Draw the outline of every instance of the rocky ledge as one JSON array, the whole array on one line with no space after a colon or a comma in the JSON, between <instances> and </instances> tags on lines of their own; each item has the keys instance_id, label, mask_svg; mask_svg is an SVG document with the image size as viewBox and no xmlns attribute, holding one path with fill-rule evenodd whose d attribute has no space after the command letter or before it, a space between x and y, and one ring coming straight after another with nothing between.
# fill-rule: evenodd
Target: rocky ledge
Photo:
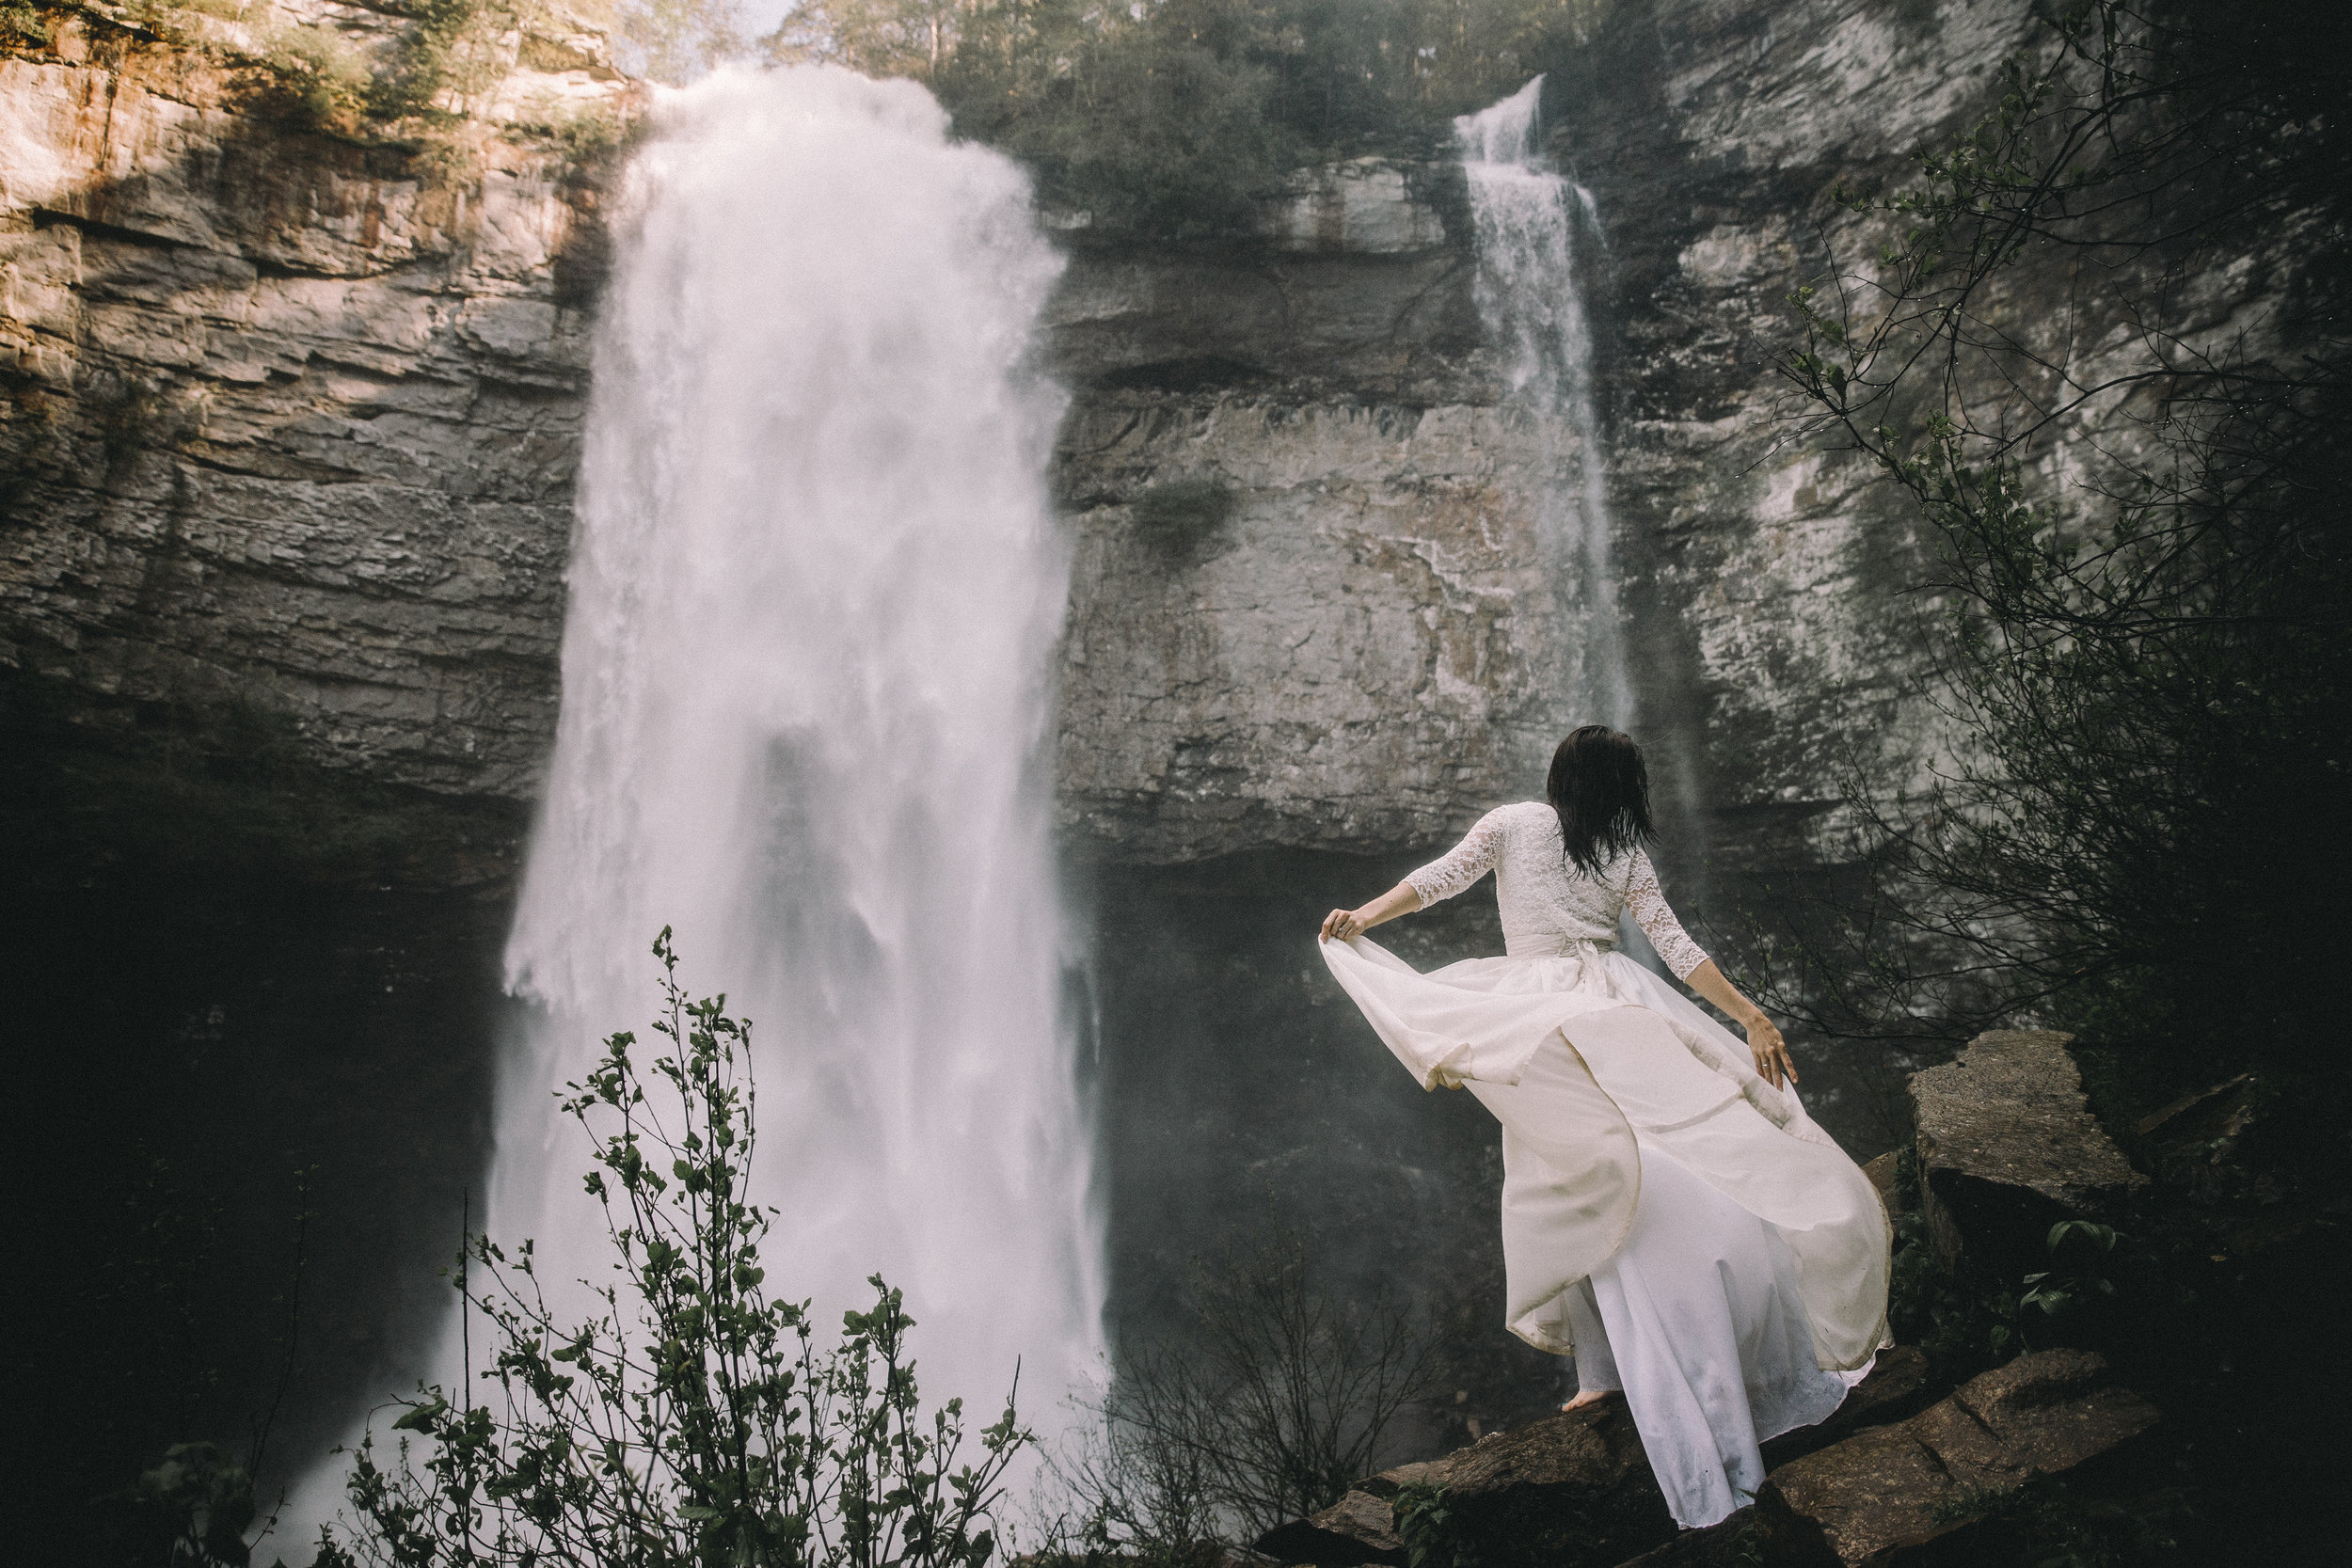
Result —
<instances>
[{"instance_id":1,"label":"rocky ledge","mask_svg":"<svg viewBox=\"0 0 2352 1568\"><path fill-rule=\"evenodd\" d=\"M284 38L373 60L413 26L398 12L339 0L259 0L238 13L49 6L52 37L0 45L0 360L8 540L0 558L0 665L50 685L92 725L137 709L239 705L285 725L301 755L376 783L516 803L533 798L549 742L590 319L603 263L596 142L627 92L594 33L552 6L479 43L484 68L443 93L434 137L320 119ZM1589 452L1516 413L1479 321L1462 181L1451 166L1364 158L1299 172L1266 200L1259 232L1200 247L1152 245L1066 228L1071 262L1046 317L1042 358L1074 394L1054 470L1076 552L1058 721L1057 792L1073 837L1110 860L1168 863L1281 847L1381 853L1432 844L1537 780L1549 740L1582 714L1542 498L1577 491ZM1801 217L1835 183L1899 172L1902 153L1980 107L2001 52L2031 31L2027 0L1924 8L1882 0L1660 0L1653 26L1625 10L1593 37L1588 79L1556 84L1554 150L1593 193L1599 230L1586 261L1639 724L1677 763L1679 804L1711 804L1722 825L1689 819L1679 852L1779 864L1816 854L1836 737L1861 728L1922 746L1896 706L1912 657L1892 620L1908 536L1853 470L1772 446L1770 347L1783 294L1807 269Z\"/></svg>"},{"instance_id":2,"label":"rocky ledge","mask_svg":"<svg viewBox=\"0 0 2352 1568\"><path fill-rule=\"evenodd\" d=\"M2066 1050L2074 1037L2048 1031L1992 1031L1979 1036L1951 1062L1913 1075L1910 1084L1923 1211L1939 1262L1948 1270L1968 1264L1999 1278L2015 1278L2044 1257L2042 1238L2051 1226L2065 1219L2111 1219L2148 1179L2133 1168L2089 1112L2079 1070Z\"/></svg>"}]
</instances>

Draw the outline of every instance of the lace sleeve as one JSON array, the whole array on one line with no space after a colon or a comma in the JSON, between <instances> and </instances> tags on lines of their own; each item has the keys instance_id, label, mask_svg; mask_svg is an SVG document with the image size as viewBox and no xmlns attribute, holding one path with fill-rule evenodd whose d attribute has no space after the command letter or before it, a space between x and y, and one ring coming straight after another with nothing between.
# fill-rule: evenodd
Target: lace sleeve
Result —
<instances>
[{"instance_id":1,"label":"lace sleeve","mask_svg":"<svg viewBox=\"0 0 2352 1568\"><path fill-rule=\"evenodd\" d=\"M1627 905L1642 931L1678 980L1686 977L1708 959L1708 955L1691 940L1665 899L1653 866L1646 853L1638 849L1634 851L1632 870L1626 893Z\"/></svg>"},{"instance_id":2,"label":"lace sleeve","mask_svg":"<svg viewBox=\"0 0 2352 1568\"><path fill-rule=\"evenodd\" d=\"M1499 810L1481 818L1454 850L1409 874L1404 880L1415 891L1424 908L1463 892L1496 866L1502 847L1504 833Z\"/></svg>"}]
</instances>

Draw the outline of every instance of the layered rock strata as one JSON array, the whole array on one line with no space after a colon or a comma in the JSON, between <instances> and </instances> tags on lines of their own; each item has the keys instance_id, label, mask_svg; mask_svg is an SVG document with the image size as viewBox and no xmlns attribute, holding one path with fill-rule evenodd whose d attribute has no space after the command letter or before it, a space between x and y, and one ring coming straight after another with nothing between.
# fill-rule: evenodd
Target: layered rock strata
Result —
<instances>
[{"instance_id":1,"label":"layered rock strata","mask_svg":"<svg viewBox=\"0 0 2352 1568\"><path fill-rule=\"evenodd\" d=\"M0 558L0 657L89 702L241 703L287 719L317 763L440 793L531 799L552 732L563 570L598 252L596 185L570 153L582 116L621 92L592 34L544 8L495 40L499 70L468 99L462 134L429 150L292 121L254 27L187 12L199 48L85 8L0 59L0 236L6 237L9 543ZM1057 767L1064 822L1089 854L1158 864L1284 846L1374 853L1437 844L1488 805L1535 788L1547 741L1577 720L1556 578L1536 527L1538 497L1601 455L1535 438L1483 337L1458 171L1369 159L1303 172L1267 203L1260 235L1198 249L1138 247L1077 231L1041 352L1075 395L1054 476L1076 546ZM2026 0L1897 6L1889 0L1666 0L1614 9L1550 94L1554 151L1591 193L1605 242L1587 273L1639 728L1660 752L1680 812L1679 859L1773 870L1836 856L1840 759L1860 736L1899 775L1938 746L1903 609L1919 547L1903 512L1863 467L1784 438L1770 353L1788 329L1783 294L1827 265L1831 187L1899 178L1905 153L1981 112L2003 55L2036 36ZM306 3L302 15L376 47L406 24L389 13ZM2005 304L2031 315L2066 285L2031 257L2008 283Z\"/></svg>"},{"instance_id":2,"label":"layered rock strata","mask_svg":"<svg viewBox=\"0 0 2352 1568\"><path fill-rule=\"evenodd\" d=\"M197 36L164 37L99 8L55 13L53 40L0 56L0 356L5 356L8 539L0 555L0 660L87 695L94 713L131 704L250 706L288 721L315 762L445 793L517 797L532 790L550 735L553 667L598 247L594 186L577 176L562 136L611 112L624 84L603 60L601 40L548 8L501 40L502 65L454 130L423 143L308 119L272 50L299 14L258 8L241 24L186 12ZM397 44L398 17L329 6L310 34Z\"/></svg>"}]
</instances>

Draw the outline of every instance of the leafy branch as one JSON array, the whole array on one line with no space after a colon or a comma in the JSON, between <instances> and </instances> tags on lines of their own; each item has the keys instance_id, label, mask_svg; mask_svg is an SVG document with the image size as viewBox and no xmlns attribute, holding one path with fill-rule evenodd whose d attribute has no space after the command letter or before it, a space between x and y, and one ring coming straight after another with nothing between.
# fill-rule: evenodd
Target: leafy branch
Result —
<instances>
[{"instance_id":1,"label":"leafy branch","mask_svg":"<svg viewBox=\"0 0 2352 1568\"><path fill-rule=\"evenodd\" d=\"M996 1544L987 1525L1008 1464L1029 1439L1009 1400L967 1463L961 1400L927 1414L919 1402L901 1294L875 1276L873 1307L845 1314L840 1343L819 1351L807 1306L770 1300L760 1251L773 1215L749 1197L755 1104L748 1065L750 1024L726 1014L724 997L691 1001L675 981L676 954L666 928L655 944L665 1003L650 1053L628 1031L608 1037L600 1062L562 1101L596 1147L584 1191L600 1205L622 1282L591 1289L591 1316L567 1321L550 1305L532 1242L507 1249L485 1236L470 1237L455 1278L467 1312L487 1323L496 1348L482 1377L497 1398L471 1403L469 1387L424 1386L390 1425L427 1446L380 1461L372 1432L356 1453L348 1485L360 1560L409 1568L549 1563L651 1568L723 1563L837 1568L983 1568Z\"/></svg>"}]
</instances>

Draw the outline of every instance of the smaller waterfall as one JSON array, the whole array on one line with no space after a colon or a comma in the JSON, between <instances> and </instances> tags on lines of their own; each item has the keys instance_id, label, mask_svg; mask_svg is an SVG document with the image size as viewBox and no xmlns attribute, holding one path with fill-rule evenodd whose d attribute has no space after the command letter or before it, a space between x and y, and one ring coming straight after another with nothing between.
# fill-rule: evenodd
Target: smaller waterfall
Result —
<instances>
[{"instance_id":1,"label":"smaller waterfall","mask_svg":"<svg viewBox=\"0 0 2352 1568\"><path fill-rule=\"evenodd\" d=\"M1577 271L1580 223L1596 243L1600 231L1590 193L1543 166L1537 129L1543 77L1536 77L1511 97L1454 122L1457 151L1465 170L1476 230L1479 264L1476 297L1486 326L1504 354L1513 394L1542 432L1541 518L1545 539L1555 551L1564 618L1571 627L1577 663L1569 688L1581 710L1574 721L1630 722L1633 699L1611 558L1612 520L1594 388L1592 335Z\"/></svg>"}]
</instances>

